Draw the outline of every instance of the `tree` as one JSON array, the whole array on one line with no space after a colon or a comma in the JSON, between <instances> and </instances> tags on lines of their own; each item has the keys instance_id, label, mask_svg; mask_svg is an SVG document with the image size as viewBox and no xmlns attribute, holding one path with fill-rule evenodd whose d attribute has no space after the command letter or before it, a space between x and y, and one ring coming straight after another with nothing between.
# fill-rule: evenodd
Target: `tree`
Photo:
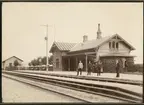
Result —
<instances>
[{"instance_id":1,"label":"tree","mask_svg":"<svg viewBox=\"0 0 144 105\"><path fill-rule=\"evenodd\" d=\"M34 59L30 62L29 67L30 65L30 64L34 66L39 65L46 65L47 61L46 56L42 57L38 57L37 59ZM53 56L52 54L49 58L48 56L49 62L49 64L52 64L53 62ZM41 62L40 60L41 58Z\"/></svg>"},{"instance_id":2,"label":"tree","mask_svg":"<svg viewBox=\"0 0 144 105\"><path fill-rule=\"evenodd\" d=\"M42 59L41 63L44 65L46 65L47 61L46 57L45 55ZM49 62L49 64L53 64L53 57L52 54L49 58L48 56Z\"/></svg>"},{"instance_id":3,"label":"tree","mask_svg":"<svg viewBox=\"0 0 144 105\"><path fill-rule=\"evenodd\" d=\"M37 64L37 63L36 59L35 59L31 61L31 64L34 66L38 65Z\"/></svg>"},{"instance_id":4,"label":"tree","mask_svg":"<svg viewBox=\"0 0 144 105\"><path fill-rule=\"evenodd\" d=\"M29 63L27 64L30 66L33 64Z\"/></svg>"},{"instance_id":5,"label":"tree","mask_svg":"<svg viewBox=\"0 0 144 105\"><path fill-rule=\"evenodd\" d=\"M53 64L53 56L52 54L49 58L49 64Z\"/></svg>"},{"instance_id":6,"label":"tree","mask_svg":"<svg viewBox=\"0 0 144 105\"><path fill-rule=\"evenodd\" d=\"M39 63L38 59L35 59L35 65L39 65Z\"/></svg>"},{"instance_id":7,"label":"tree","mask_svg":"<svg viewBox=\"0 0 144 105\"><path fill-rule=\"evenodd\" d=\"M30 62L33 67L34 65L33 64L33 60L30 61L32 62Z\"/></svg>"},{"instance_id":8,"label":"tree","mask_svg":"<svg viewBox=\"0 0 144 105\"><path fill-rule=\"evenodd\" d=\"M42 59L42 64L45 65L46 65L47 62L46 57L45 55Z\"/></svg>"},{"instance_id":9,"label":"tree","mask_svg":"<svg viewBox=\"0 0 144 105\"><path fill-rule=\"evenodd\" d=\"M42 63L42 59L43 58L39 57L37 59L37 65L41 65Z\"/></svg>"},{"instance_id":10,"label":"tree","mask_svg":"<svg viewBox=\"0 0 144 105\"><path fill-rule=\"evenodd\" d=\"M16 59L14 62L14 66L16 67L20 64L19 63Z\"/></svg>"}]
</instances>

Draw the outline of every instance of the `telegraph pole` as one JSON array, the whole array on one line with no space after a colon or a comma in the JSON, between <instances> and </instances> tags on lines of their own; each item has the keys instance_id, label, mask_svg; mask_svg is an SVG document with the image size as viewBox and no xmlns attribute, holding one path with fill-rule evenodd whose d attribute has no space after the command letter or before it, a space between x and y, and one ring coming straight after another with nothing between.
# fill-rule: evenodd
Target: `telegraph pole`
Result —
<instances>
[{"instance_id":1,"label":"telegraph pole","mask_svg":"<svg viewBox=\"0 0 144 105\"><path fill-rule=\"evenodd\" d=\"M46 44L46 62L47 60L46 65L46 70L47 72L49 68L48 63L49 65L48 54L48 29L49 25L47 23L46 25L42 25L40 26L45 26L46 28L46 38L45 36Z\"/></svg>"}]
</instances>

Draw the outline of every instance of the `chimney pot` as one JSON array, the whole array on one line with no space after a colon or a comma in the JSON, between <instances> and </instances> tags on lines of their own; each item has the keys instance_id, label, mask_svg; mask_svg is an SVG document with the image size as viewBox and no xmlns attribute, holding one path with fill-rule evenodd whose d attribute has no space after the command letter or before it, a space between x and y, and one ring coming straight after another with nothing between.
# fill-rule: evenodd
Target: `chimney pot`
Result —
<instances>
[{"instance_id":1,"label":"chimney pot","mask_svg":"<svg viewBox=\"0 0 144 105\"><path fill-rule=\"evenodd\" d=\"M84 42L88 41L88 37L89 36L85 35L83 37L83 42Z\"/></svg>"},{"instance_id":2,"label":"chimney pot","mask_svg":"<svg viewBox=\"0 0 144 105\"><path fill-rule=\"evenodd\" d=\"M101 33L102 33L100 29L100 24L98 24L98 28L97 35L97 39L101 39L102 38Z\"/></svg>"}]
</instances>

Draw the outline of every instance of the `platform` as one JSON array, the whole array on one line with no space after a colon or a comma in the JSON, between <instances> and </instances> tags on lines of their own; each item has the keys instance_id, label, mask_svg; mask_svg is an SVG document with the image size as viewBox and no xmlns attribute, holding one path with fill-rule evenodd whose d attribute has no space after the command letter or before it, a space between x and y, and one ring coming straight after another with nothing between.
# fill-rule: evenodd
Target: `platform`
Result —
<instances>
[{"instance_id":1,"label":"platform","mask_svg":"<svg viewBox=\"0 0 144 105\"><path fill-rule=\"evenodd\" d=\"M116 77L116 73L101 73L101 75L99 76L97 76L97 73L91 73L91 75L87 75L87 72L82 72L82 76L94 77L105 78L121 79L134 80L139 81L143 81L143 75L130 74L126 74L120 73L120 77ZM40 71L28 70L24 70L22 71L31 72L36 72L47 73L45 74L49 73L58 74L63 75L61 74L68 75L77 75L77 72L75 71ZM17 71L21 71L23 70L19 70Z\"/></svg>"},{"instance_id":2,"label":"platform","mask_svg":"<svg viewBox=\"0 0 144 105\"><path fill-rule=\"evenodd\" d=\"M59 77L53 76L43 75L37 74L37 76L40 75L38 76L53 78L58 79L71 81L75 81L83 83L87 83L100 85L113 86L125 89L127 90L127 89L134 92L141 94L143 93L142 89L144 88L140 86L136 86L128 84L115 83L107 82L96 81L88 80L77 79L71 78ZM21 72L25 71L28 72L35 72L39 73L37 72L41 73L39 72L43 73L47 73L45 74L50 73L60 74L69 75L76 75L76 72L70 72L54 71L36 71L24 70L22 71L21 69ZM142 75L134 75L130 74L132 75L125 74L121 74L121 78L120 76L119 79L127 79L136 80L140 80L140 76L142 79ZM98 77L102 78L105 77L109 78L107 77L112 78L116 78L115 75L115 73L104 73L100 76ZM97 76L97 75L96 73L92 73L91 77ZM82 75L85 76L88 74L85 72L84 71ZM32 74L30 75L34 75L36 74Z\"/></svg>"}]
</instances>

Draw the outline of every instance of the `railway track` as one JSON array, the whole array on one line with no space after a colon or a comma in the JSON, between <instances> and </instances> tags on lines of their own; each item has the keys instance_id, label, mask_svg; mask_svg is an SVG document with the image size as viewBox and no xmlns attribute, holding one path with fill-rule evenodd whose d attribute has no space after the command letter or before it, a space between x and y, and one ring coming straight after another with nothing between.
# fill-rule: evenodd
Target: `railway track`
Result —
<instances>
[{"instance_id":1,"label":"railway track","mask_svg":"<svg viewBox=\"0 0 144 105\"><path fill-rule=\"evenodd\" d=\"M81 98L75 97L71 95L63 94L65 93L55 91L51 89L46 88L40 85L36 84L26 81L24 81L24 80L11 77L12 76L3 75L3 77L16 81L29 85L35 87L42 89L47 91L47 90L51 92L59 94L63 96L65 96L72 99L79 101L77 102L91 103L90 101L85 100Z\"/></svg>"},{"instance_id":2,"label":"railway track","mask_svg":"<svg viewBox=\"0 0 144 105\"><path fill-rule=\"evenodd\" d=\"M34 74L23 73L17 72L3 72L3 73L16 76L27 78L34 80L41 81L39 82L44 82L49 84L56 85L58 86L72 89L85 92L93 94L100 95L116 99L121 100L128 102L134 103L138 103L142 102L142 95L135 92L130 91L128 90L113 86L100 85L96 84L84 83L75 81L65 80L58 79L54 78L46 77Z\"/></svg>"},{"instance_id":3,"label":"railway track","mask_svg":"<svg viewBox=\"0 0 144 105\"><path fill-rule=\"evenodd\" d=\"M116 83L127 84L134 85L143 86L143 83L140 81L132 80L122 79L118 79L114 78L116 79L109 78L105 78L95 77L81 76L69 75L60 74L46 73L48 74L44 73L32 72L21 71L17 71L17 72L28 73L35 74L46 75L51 76L62 77L69 78L80 79L89 80L96 81L109 82Z\"/></svg>"}]
</instances>

